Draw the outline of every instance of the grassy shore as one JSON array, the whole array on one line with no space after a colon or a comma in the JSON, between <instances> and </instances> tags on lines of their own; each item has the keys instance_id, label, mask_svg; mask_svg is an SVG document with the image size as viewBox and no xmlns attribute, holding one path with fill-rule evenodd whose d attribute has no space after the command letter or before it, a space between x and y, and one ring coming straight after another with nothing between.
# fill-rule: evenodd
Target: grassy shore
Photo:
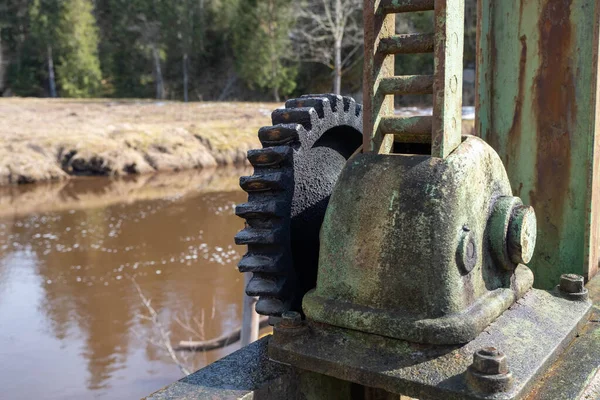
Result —
<instances>
[{"instance_id":1,"label":"grassy shore","mask_svg":"<svg viewBox=\"0 0 600 400\"><path fill-rule=\"evenodd\" d=\"M0 147L0 184L59 180L74 175L121 175L211 167L219 165L244 165L247 150L258 146L257 131L261 126L270 125L270 111L282 105L271 103L191 103L124 100L85 100L6 98L0 100L0 133L2 140Z\"/></svg>"},{"instance_id":2,"label":"grassy shore","mask_svg":"<svg viewBox=\"0 0 600 400\"><path fill-rule=\"evenodd\" d=\"M105 175L118 176L163 171L174 171L209 168L221 165L240 166L246 164L246 150L260 147L257 136L258 128L270 124L271 111L283 104L267 103L198 102L192 103L102 99L84 100L19 98L0 98L0 185L60 180L77 175ZM473 133L473 120L463 120L463 133ZM397 111L402 115L413 115L419 111L416 107Z\"/></svg>"}]
</instances>

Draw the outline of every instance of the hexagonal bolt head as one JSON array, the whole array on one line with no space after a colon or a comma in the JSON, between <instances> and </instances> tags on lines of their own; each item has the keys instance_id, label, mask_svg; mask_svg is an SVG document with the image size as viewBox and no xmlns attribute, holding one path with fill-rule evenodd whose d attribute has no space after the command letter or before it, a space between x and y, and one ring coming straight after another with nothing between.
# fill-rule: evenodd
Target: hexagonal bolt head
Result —
<instances>
[{"instance_id":1,"label":"hexagonal bolt head","mask_svg":"<svg viewBox=\"0 0 600 400\"><path fill-rule=\"evenodd\" d=\"M295 311L287 311L282 313L282 317L279 326L283 328L294 328L298 327L302 325L302 319L301 314Z\"/></svg>"},{"instance_id":2,"label":"hexagonal bolt head","mask_svg":"<svg viewBox=\"0 0 600 400\"><path fill-rule=\"evenodd\" d=\"M563 274L560 279L560 283L559 287L561 291L571 294L583 293L585 288L584 284L584 280L583 276L575 274Z\"/></svg>"},{"instance_id":3,"label":"hexagonal bolt head","mask_svg":"<svg viewBox=\"0 0 600 400\"><path fill-rule=\"evenodd\" d=\"M531 260L535 248L537 232L537 222L535 213L533 207L520 205L512 210L507 236L507 248L511 261L517 264L519 263L526 264Z\"/></svg>"},{"instance_id":4,"label":"hexagonal bolt head","mask_svg":"<svg viewBox=\"0 0 600 400\"><path fill-rule=\"evenodd\" d=\"M503 375L509 373L506 356L495 348L493 347L487 347L481 349L474 353L472 366L473 370L481 374L488 375Z\"/></svg>"}]
</instances>

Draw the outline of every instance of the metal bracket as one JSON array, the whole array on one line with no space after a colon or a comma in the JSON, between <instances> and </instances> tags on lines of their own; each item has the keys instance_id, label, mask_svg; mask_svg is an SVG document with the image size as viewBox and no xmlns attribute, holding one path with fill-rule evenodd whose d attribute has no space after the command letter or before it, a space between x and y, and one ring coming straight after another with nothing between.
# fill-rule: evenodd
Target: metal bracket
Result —
<instances>
[{"instance_id":1,"label":"metal bracket","mask_svg":"<svg viewBox=\"0 0 600 400\"><path fill-rule=\"evenodd\" d=\"M365 0L364 9L365 42L364 93L365 103L364 116L363 149L387 154L392 151L394 142L407 143L431 144L431 156L446 158L461 143L463 45L464 37L464 0ZM433 94L433 116L394 117L394 95L412 95L417 94ZM395 34L395 14L434 10L435 33ZM394 75L395 54L413 54L418 53L434 53L434 75Z\"/></svg>"},{"instance_id":2,"label":"metal bracket","mask_svg":"<svg viewBox=\"0 0 600 400\"><path fill-rule=\"evenodd\" d=\"M532 385L558 357L586 323L591 309L590 301L576 301L565 299L557 293L534 289L501 316L475 339L467 344L451 346L422 345L317 323L308 323L308 329L301 330L296 327L293 335L286 334L286 327L276 326L274 337L269 346L269 356L276 361L292 364L297 367L372 387L421 399L501 399L506 400L519 398L528 392ZM474 352L487 347L497 348L505 354L512 377L512 384L506 391L492 394L478 391L467 384L467 369L471 365Z\"/></svg>"}]
</instances>

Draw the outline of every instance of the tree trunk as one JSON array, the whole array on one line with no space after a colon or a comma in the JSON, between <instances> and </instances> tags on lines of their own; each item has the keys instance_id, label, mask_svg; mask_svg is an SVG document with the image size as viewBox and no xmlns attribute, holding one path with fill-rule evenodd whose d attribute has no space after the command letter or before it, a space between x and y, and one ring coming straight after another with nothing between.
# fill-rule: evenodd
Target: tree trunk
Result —
<instances>
[{"instance_id":1,"label":"tree trunk","mask_svg":"<svg viewBox=\"0 0 600 400\"><path fill-rule=\"evenodd\" d=\"M160 99L164 99L164 88L163 79L160 62L160 58L158 50L154 44L152 50L154 61L155 76L156 86L156 98L160 100Z\"/></svg>"},{"instance_id":2,"label":"tree trunk","mask_svg":"<svg viewBox=\"0 0 600 400\"><path fill-rule=\"evenodd\" d=\"M199 47L198 47L201 52L205 52L205 11L204 0L199 0L199 17L198 21L200 25L199 43Z\"/></svg>"},{"instance_id":3,"label":"tree trunk","mask_svg":"<svg viewBox=\"0 0 600 400\"><path fill-rule=\"evenodd\" d=\"M341 93L342 60L342 44L344 32L337 32L334 36L335 40L334 45L334 82L333 87L335 95L340 95ZM335 5L334 16L336 29L341 28L341 23L343 12L341 0L335 0Z\"/></svg>"},{"instance_id":4,"label":"tree trunk","mask_svg":"<svg viewBox=\"0 0 600 400\"><path fill-rule=\"evenodd\" d=\"M184 98L184 102L188 103L188 83L189 79L188 70L188 54L184 52L183 59L183 84Z\"/></svg>"},{"instance_id":5,"label":"tree trunk","mask_svg":"<svg viewBox=\"0 0 600 400\"><path fill-rule=\"evenodd\" d=\"M271 71L273 86L273 96L275 102L280 102L279 88L277 82L278 57L280 56L276 51L274 43L275 36L274 29L275 14L274 5L273 1L270 1L268 7L269 5L268 31L270 54L271 67Z\"/></svg>"},{"instance_id":6,"label":"tree trunk","mask_svg":"<svg viewBox=\"0 0 600 400\"><path fill-rule=\"evenodd\" d=\"M51 98L56 98L57 96L55 77L54 66L53 59L52 48L49 44L47 47L47 57L48 69L49 89L49 93Z\"/></svg>"},{"instance_id":7,"label":"tree trunk","mask_svg":"<svg viewBox=\"0 0 600 400\"><path fill-rule=\"evenodd\" d=\"M340 95L341 93L342 64L342 56L341 58L342 46L341 41L336 40L334 47L334 79L333 89L335 94Z\"/></svg>"}]
</instances>

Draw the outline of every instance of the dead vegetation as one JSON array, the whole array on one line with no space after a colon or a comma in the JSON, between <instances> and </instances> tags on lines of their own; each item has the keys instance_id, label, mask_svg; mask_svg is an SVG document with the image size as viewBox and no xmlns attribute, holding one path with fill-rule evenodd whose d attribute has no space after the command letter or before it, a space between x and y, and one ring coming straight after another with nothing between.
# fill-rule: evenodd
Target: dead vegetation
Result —
<instances>
[{"instance_id":1,"label":"dead vegetation","mask_svg":"<svg viewBox=\"0 0 600 400\"><path fill-rule=\"evenodd\" d=\"M0 100L0 133L3 139L0 149L0 184L60 180L72 175L122 175L212 167L219 165L244 165L247 150L258 146L257 129L270 123L270 112L281 105L265 103L189 103L130 100L126 101L7 98Z\"/></svg>"}]
</instances>

